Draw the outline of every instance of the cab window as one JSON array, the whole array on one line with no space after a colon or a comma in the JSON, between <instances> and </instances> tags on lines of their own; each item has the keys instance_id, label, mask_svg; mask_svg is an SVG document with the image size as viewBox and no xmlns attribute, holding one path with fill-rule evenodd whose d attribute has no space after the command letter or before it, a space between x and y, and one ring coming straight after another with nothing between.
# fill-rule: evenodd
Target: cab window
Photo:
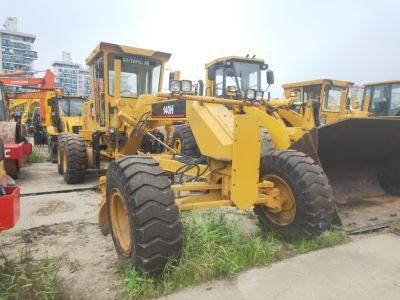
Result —
<instances>
[{"instance_id":1,"label":"cab window","mask_svg":"<svg viewBox=\"0 0 400 300\"><path fill-rule=\"evenodd\" d=\"M394 116L398 116L400 113L400 84L392 84L391 93L390 106L389 115Z\"/></svg>"},{"instance_id":2,"label":"cab window","mask_svg":"<svg viewBox=\"0 0 400 300\"><path fill-rule=\"evenodd\" d=\"M121 97L132 98L137 98L143 94L155 94L157 93L160 81L161 69L161 62L145 57L129 55L129 56L121 56L121 74L120 93ZM114 96L114 78L115 74L114 67L115 54L110 54L108 57L108 65L109 71L108 75L109 91L110 96Z\"/></svg>"},{"instance_id":3,"label":"cab window","mask_svg":"<svg viewBox=\"0 0 400 300\"><path fill-rule=\"evenodd\" d=\"M223 73L223 68L219 68L216 70L215 77L215 93L216 97L222 97L224 94L224 87L223 78L224 80Z\"/></svg>"},{"instance_id":4,"label":"cab window","mask_svg":"<svg viewBox=\"0 0 400 300\"><path fill-rule=\"evenodd\" d=\"M104 61L103 54L100 54L102 55L98 58L94 64L93 68L94 88L95 94L94 92L96 111L96 121L100 123L100 126L105 126L105 106L104 83Z\"/></svg>"},{"instance_id":5,"label":"cab window","mask_svg":"<svg viewBox=\"0 0 400 300\"><path fill-rule=\"evenodd\" d=\"M304 101L313 100L320 100L320 95L322 87L322 85L316 85L314 86L310 86L304 87L304 98L303 96Z\"/></svg>"},{"instance_id":6,"label":"cab window","mask_svg":"<svg viewBox=\"0 0 400 300\"><path fill-rule=\"evenodd\" d=\"M387 100L385 97L385 85L377 85L379 86L374 86L372 94L371 102L370 103L370 112L376 115L386 115L387 109Z\"/></svg>"},{"instance_id":7,"label":"cab window","mask_svg":"<svg viewBox=\"0 0 400 300\"><path fill-rule=\"evenodd\" d=\"M332 112L340 112L341 97L341 93L346 89L342 87L339 87L331 86L326 89L324 96L322 108L323 111Z\"/></svg>"}]
</instances>

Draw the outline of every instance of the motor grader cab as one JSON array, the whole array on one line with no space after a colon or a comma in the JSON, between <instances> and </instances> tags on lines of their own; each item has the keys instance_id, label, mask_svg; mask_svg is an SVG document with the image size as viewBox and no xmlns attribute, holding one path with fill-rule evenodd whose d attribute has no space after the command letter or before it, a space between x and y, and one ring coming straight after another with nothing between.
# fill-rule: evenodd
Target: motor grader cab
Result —
<instances>
[{"instance_id":1,"label":"motor grader cab","mask_svg":"<svg viewBox=\"0 0 400 300\"><path fill-rule=\"evenodd\" d=\"M386 226L400 215L399 188L400 163L397 153L400 149L400 135L393 137L400 129L399 121L383 121L376 118L368 117L368 113L352 108L348 98L348 92L353 83L342 81L326 79L284 85L286 99L269 99L263 93L262 86L268 86L268 75L262 77L262 68L253 75L254 81L252 85L246 84L251 80L242 78L250 77L243 70L257 69L256 65L263 65L261 60L253 61L247 57L241 59L236 56L235 60L241 62L241 68L235 68L231 60L226 58L218 59L206 65L206 94L213 97L230 96L234 99L248 99L263 100L265 107L258 107L266 114L284 124L286 133L290 139L291 148L305 153L319 163L325 171L333 188L335 202L340 223L348 232L357 232ZM264 84L256 80L264 78ZM241 90L242 86L248 90Z\"/></svg>"},{"instance_id":2,"label":"motor grader cab","mask_svg":"<svg viewBox=\"0 0 400 300\"><path fill-rule=\"evenodd\" d=\"M87 171L98 168L98 160L108 158L107 173L99 181L102 197L99 213L100 228L104 234L111 233L116 250L121 258L131 262L140 273L155 275L161 272L171 257L179 256L182 251L182 236L179 212L200 208L212 208L224 206L235 206L243 211L253 208L266 228L273 228L288 236L310 236L318 234L328 227L332 219L334 211L330 186L322 170L312 159L297 151L287 150L291 144L283 125L258 109L259 102L193 95L191 81L170 81L170 93L161 93L161 88L164 65L171 55L162 52L104 43L100 43L87 60L92 75L92 99L84 104L82 128L78 134L67 134L63 148L64 175L67 182L82 182ZM161 126L170 127L175 124L188 124L191 136L199 146L200 158L195 158L177 152L153 133ZM260 127L266 127L270 133L276 150L267 149L262 154ZM150 148L145 154L142 145L145 136L160 143L164 149L161 153ZM234 111L228 109L226 105L234 105L239 108Z\"/></svg>"},{"instance_id":3,"label":"motor grader cab","mask_svg":"<svg viewBox=\"0 0 400 300\"><path fill-rule=\"evenodd\" d=\"M364 90L362 102L361 106L363 111L368 112L371 116L382 117L400 117L400 81L391 81L371 83L364 85Z\"/></svg>"},{"instance_id":4,"label":"motor grader cab","mask_svg":"<svg viewBox=\"0 0 400 300\"><path fill-rule=\"evenodd\" d=\"M46 97L44 109L40 111L40 118L35 118L40 120L40 122L36 128L35 136L47 144L49 148L50 156L50 160L57 163L60 156L58 152L59 147L58 142L59 138L59 134L65 132L78 133L82 126L82 122L81 117L83 104L87 101L87 97L64 95L59 90L51 93L49 97Z\"/></svg>"}]
</instances>

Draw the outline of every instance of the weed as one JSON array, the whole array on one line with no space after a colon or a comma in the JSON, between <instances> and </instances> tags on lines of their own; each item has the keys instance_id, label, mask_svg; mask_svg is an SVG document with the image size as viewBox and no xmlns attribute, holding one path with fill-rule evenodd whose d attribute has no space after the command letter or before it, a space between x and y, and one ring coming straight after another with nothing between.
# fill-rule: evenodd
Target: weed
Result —
<instances>
[{"instance_id":1,"label":"weed","mask_svg":"<svg viewBox=\"0 0 400 300\"><path fill-rule=\"evenodd\" d=\"M48 258L38 261L33 261L28 248L26 248L22 251L20 259L17 262L8 260L4 253L0 250L0 299L51 299L55 299L57 295L57 276L56 278L57 269L56 264Z\"/></svg>"},{"instance_id":2,"label":"weed","mask_svg":"<svg viewBox=\"0 0 400 300\"><path fill-rule=\"evenodd\" d=\"M29 163L37 163L44 162L48 161L49 157L48 157L47 153L43 153L43 152L37 149L33 148L32 153L29 157Z\"/></svg>"},{"instance_id":3,"label":"weed","mask_svg":"<svg viewBox=\"0 0 400 300\"><path fill-rule=\"evenodd\" d=\"M177 261L170 261L166 267L160 279L156 279L139 275L129 264L122 267L124 287L128 298L148 298L168 294L178 289L199 284L206 281L221 278L235 278L238 273L251 267L269 264L294 254L303 253L325 247L333 246L342 242L346 239L346 234L338 229L330 230L319 236L311 239L304 239L288 242L282 241L276 233L260 231L250 235L245 234L240 220L227 218L221 213L215 212L199 215L192 212L182 216L184 245L182 257ZM291 248L290 253L285 253L284 248Z\"/></svg>"}]
</instances>

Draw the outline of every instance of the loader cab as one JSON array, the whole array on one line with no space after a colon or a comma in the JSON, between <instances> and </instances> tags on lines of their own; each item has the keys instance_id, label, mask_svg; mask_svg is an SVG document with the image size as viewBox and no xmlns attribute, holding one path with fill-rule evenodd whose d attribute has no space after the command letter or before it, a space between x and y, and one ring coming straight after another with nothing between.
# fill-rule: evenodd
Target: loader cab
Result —
<instances>
[{"instance_id":1,"label":"loader cab","mask_svg":"<svg viewBox=\"0 0 400 300\"><path fill-rule=\"evenodd\" d=\"M350 88L353 86L353 83L345 81L326 79L283 84L282 86L284 90L284 94L285 98L296 97L296 101L305 104L302 106L298 106L294 109L300 114L304 114L306 103L311 100L317 100L319 103L318 119L320 124L328 124L337 120L351 110L349 97L348 97Z\"/></svg>"},{"instance_id":2,"label":"loader cab","mask_svg":"<svg viewBox=\"0 0 400 300\"><path fill-rule=\"evenodd\" d=\"M116 108L116 103L122 103L134 107L138 99L141 95L148 94L154 95L161 90L162 84L162 76L165 62L169 59L170 54L157 51L143 49L101 42L92 52L91 55L87 58L86 63L90 67L92 95L92 101L90 109L91 115L98 125L100 130L107 131L110 127L110 122L114 116Z\"/></svg>"},{"instance_id":3,"label":"loader cab","mask_svg":"<svg viewBox=\"0 0 400 300\"><path fill-rule=\"evenodd\" d=\"M269 85L273 84L274 80L272 71L268 70L268 65L261 59L246 57L223 57L215 60L205 65L206 71L206 96L242 100L250 100L261 101L264 97L264 93L267 89Z\"/></svg>"},{"instance_id":4,"label":"loader cab","mask_svg":"<svg viewBox=\"0 0 400 300\"><path fill-rule=\"evenodd\" d=\"M367 112L374 116L391 116L393 117L400 116L400 81L387 81L389 82L371 83L365 85L362 103L362 110Z\"/></svg>"}]
</instances>

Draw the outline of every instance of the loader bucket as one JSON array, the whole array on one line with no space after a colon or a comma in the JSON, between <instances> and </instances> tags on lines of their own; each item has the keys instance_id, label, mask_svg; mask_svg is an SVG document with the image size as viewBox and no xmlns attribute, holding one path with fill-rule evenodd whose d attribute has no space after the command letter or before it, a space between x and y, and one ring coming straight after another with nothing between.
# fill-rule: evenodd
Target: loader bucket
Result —
<instances>
[{"instance_id":1,"label":"loader bucket","mask_svg":"<svg viewBox=\"0 0 400 300\"><path fill-rule=\"evenodd\" d=\"M384 227L400 217L400 119L391 118L350 118L313 129L300 140L293 144L293 148L304 152L319 162L325 171L332 186L339 220L344 229L349 232L360 232Z\"/></svg>"}]
</instances>

